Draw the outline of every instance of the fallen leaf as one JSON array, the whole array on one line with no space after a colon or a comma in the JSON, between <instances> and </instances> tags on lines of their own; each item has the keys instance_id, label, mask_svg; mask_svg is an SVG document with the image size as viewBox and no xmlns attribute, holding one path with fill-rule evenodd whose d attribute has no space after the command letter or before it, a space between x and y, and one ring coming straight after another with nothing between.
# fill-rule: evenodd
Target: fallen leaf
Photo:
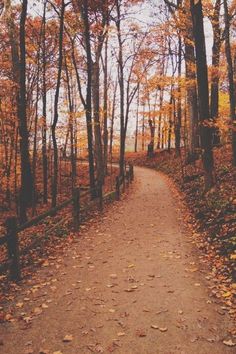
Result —
<instances>
[{"instance_id":1,"label":"fallen leaf","mask_svg":"<svg viewBox=\"0 0 236 354\"><path fill-rule=\"evenodd\" d=\"M110 278L113 279L117 279L117 274L110 274Z\"/></svg>"},{"instance_id":2,"label":"fallen leaf","mask_svg":"<svg viewBox=\"0 0 236 354\"><path fill-rule=\"evenodd\" d=\"M47 309L48 307L48 305L44 303L40 306L44 309Z\"/></svg>"},{"instance_id":3,"label":"fallen leaf","mask_svg":"<svg viewBox=\"0 0 236 354\"><path fill-rule=\"evenodd\" d=\"M17 309L18 308L22 308L24 305L24 303L20 302L16 304Z\"/></svg>"},{"instance_id":4,"label":"fallen leaf","mask_svg":"<svg viewBox=\"0 0 236 354\"><path fill-rule=\"evenodd\" d=\"M38 307L36 307L36 309L35 307L33 311L35 315L40 315L42 313L42 309L41 309Z\"/></svg>"},{"instance_id":5,"label":"fallen leaf","mask_svg":"<svg viewBox=\"0 0 236 354\"><path fill-rule=\"evenodd\" d=\"M65 335L64 339L63 337L63 342L71 342L73 340L73 336L71 335Z\"/></svg>"},{"instance_id":6,"label":"fallen leaf","mask_svg":"<svg viewBox=\"0 0 236 354\"><path fill-rule=\"evenodd\" d=\"M236 342L234 342L230 339L228 340L224 340L223 343L224 344L230 347L232 347L236 346Z\"/></svg>"},{"instance_id":7,"label":"fallen leaf","mask_svg":"<svg viewBox=\"0 0 236 354\"><path fill-rule=\"evenodd\" d=\"M137 330L136 333L137 336L140 337L145 337L148 335L143 331L145 330Z\"/></svg>"},{"instance_id":8,"label":"fallen leaf","mask_svg":"<svg viewBox=\"0 0 236 354\"><path fill-rule=\"evenodd\" d=\"M166 327L159 327L158 329L162 332L165 332L169 329Z\"/></svg>"},{"instance_id":9,"label":"fallen leaf","mask_svg":"<svg viewBox=\"0 0 236 354\"><path fill-rule=\"evenodd\" d=\"M151 328L156 329L160 328L156 325L151 325Z\"/></svg>"},{"instance_id":10,"label":"fallen leaf","mask_svg":"<svg viewBox=\"0 0 236 354\"><path fill-rule=\"evenodd\" d=\"M229 291L227 292L225 292L222 296L222 297L226 298L231 296L231 292Z\"/></svg>"},{"instance_id":11,"label":"fallen leaf","mask_svg":"<svg viewBox=\"0 0 236 354\"><path fill-rule=\"evenodd\" d=\"M125 333L123 332L119 332L118 331L117 336L122 337L120 336L125 336Z\"/></svg>"}]
</instances>

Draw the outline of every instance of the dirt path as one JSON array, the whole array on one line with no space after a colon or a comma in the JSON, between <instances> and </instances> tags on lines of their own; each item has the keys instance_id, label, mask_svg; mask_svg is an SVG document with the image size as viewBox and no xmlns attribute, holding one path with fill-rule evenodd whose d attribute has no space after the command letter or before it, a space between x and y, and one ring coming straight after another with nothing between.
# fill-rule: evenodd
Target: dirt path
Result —
<instances>
[{"instance_id":1,"label":"dirt path","mask_svg":"<svg viewBox=\"0 0 236 354\"><path fill-rule=\"evenodd\" d=\"M85 227L78 242L73 244L64 257L56 260L51 259L32 281L32 286L27 285L18 300L19 313L23 313L22 320L6 324L1 328L0 337L3 341L0 350L1 354L47 353L80 354L91 353L148 354L167 354L178 353L182 354L235 353L235 348L226 347L221 341L229 339L227 331L233 324L211 295L208 288L211 284L199 258L198 252L182 222L179 202L172 196L165 179L154 171L136 167L135 173L137 180L135 188L132 193L121 202L113 204L100 220ZM63 343L63 338L69 340Z\"/></svg>"}]
</instances>

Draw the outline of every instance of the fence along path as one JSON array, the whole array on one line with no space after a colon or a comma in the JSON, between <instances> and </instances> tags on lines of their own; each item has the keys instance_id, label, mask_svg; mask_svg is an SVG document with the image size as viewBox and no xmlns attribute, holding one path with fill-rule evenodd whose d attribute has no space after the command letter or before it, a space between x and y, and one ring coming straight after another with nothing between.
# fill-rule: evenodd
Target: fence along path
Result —
<instances>
[{"instance_id":1,"label":"fence along path","mask_svg":"<svg viewBox=\"0 0 236 354\"><path fill-rule=\"evenodd\" d=\"M49 216L54 216L59 211L72 204L72 212L73 226L75 230L79 229L81 218L81 213L85 210L89 209L91 205L91 202L82 208L81 206L81 202L83 198L91 193L91 189L83 192L83 187L75 188L72 198L66 200L57 206L43 213L23 224L19 226L17 224L17 219L15 216L7 218L5 223L6 229L6 234L0 237L0 246L6 246L8 254L8 261L0 265L0 271L10 270L9 271L10 280L17 281L21 279L20 253L25 250L20 250L19 243L19 238L18 234L22 231L38 224ZM115 189L104 195L102 184L95 187L97 197L91 201L93 205L95 200L98 204L99 210L103 210L103 201L110 199L114 199L119 200L121 195L133 180L134 176L133 165L130 164L125 167L125 175L116 177Z\"/></svg>"}]
</instances>

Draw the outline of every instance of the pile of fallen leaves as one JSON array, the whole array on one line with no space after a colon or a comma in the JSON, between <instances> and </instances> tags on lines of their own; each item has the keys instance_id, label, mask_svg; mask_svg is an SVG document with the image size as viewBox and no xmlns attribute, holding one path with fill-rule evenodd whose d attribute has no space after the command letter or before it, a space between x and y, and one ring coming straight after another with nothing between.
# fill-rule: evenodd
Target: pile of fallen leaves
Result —
<instances>
[{"instance_id":1,"label":"pile of fallen leaves","mask_svg":"<svg viewBox=\"0 0 236 354\"><path fill-rule=\"evenodd\" d=\"M176 156L175 151L156 151L153 157L147 157L146 152L136 153L127 153L126 160L136 165L149 167L163 172L172 178L180 191L182 192L193 217L191 222L196 232L196 242L198 246L208 258L208 263L211 267L218 284L219 294L216 290L216 297L224 297L229 306L236 295L236 168L232 166L232 162L231 145L214 149L216 183L213 188L206 192L204 186L204 174L201 161L200 159L192 163L188 163L182 150L181 157Z\"/></svg>"}]
</instances>

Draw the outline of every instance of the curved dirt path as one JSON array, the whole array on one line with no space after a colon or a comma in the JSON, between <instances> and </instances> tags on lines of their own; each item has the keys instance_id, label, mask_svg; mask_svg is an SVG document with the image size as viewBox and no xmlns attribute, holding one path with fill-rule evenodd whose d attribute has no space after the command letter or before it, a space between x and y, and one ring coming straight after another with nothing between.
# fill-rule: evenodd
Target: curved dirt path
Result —
<instances>
[{"instance_id":1,"label":"curved dirt path","mask_svg":"<svg viewBox=\"0 0 236 354\"><path fill-rule=\"evenodd\" d=\"M183 224L180 203L172 194L165 178L154 171L142 168L135 168L136 182L132 192L122 201L109 206L109 210L96 220L82 227L81 237L67 249L66 254L56 259L49 260L49 266L45 265L32 280L32 284L25 285L24 290L18 298L19 313L23 319L12 323L3 325L0 332L0 338L3 342L0 348L2 354L44 353L83 354L91 353L148 354L169 354L176 353L185 354L234 353L236 349L225 346L222 341L229 338L227 331L233 325L228 317L210 295L208 288L211 284L207 279L207 272L200 263L198 252Z\"/></svg>"}]
</instances>

